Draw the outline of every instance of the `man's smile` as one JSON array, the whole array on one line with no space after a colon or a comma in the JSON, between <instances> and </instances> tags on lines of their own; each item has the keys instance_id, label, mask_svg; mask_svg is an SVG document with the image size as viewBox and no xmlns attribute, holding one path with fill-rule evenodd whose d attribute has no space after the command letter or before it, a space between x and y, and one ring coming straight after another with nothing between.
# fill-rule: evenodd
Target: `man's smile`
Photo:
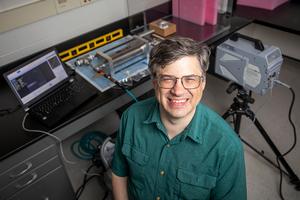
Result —
<instances>
[{"instance_id":1,"label":"man's smile","mask_svg":"<svg viewBox=\"0 0 300 200\"><path fill-rule=\"evenodd\" d=\"M185 106L186 104L189 100L189 98L182 98L178 99L168 98L168 99L170 106Z\"/></svg>"}]
</instances>

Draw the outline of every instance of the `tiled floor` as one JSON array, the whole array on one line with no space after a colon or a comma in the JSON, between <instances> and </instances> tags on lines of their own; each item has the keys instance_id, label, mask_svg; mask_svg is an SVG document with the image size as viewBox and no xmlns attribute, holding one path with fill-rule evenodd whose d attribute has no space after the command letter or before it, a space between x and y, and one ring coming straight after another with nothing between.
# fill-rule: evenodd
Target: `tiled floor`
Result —
<instances>
[{"instance_id":1,"label":"tiled floor","mask_svg":"<svg viewBox=\"0 0 300 200\"><path fill-rule=\"evenodd\" d=\"M275 87L268 94L261 96L253 94L255 101L251 108L273 141L281 152L285 152L291 145L293 141L293 134L291 126L288 121L288 111L291 100L291 95L288 89L281 87ZM248 200L280 200L278 192L279 186L279 174L277 169L276 169L246 146L245 147L245 153L247 180L248 196ZM68 147L73 141L78 139L81 135L89 130L101 130L108 133L113 133L116 129L118 120L116 115L112 114L108 119L102 120L65 142L64 146L67 156L71 159L76 160L77 165L66 165L70 178L75 189L81 184L84 173L82 172L88 167L89 162L76 159L70 152ZM202 101L220 114L223 114L229 107L235 94L228 95L225 91L229 84L213 76L208 75L207 79L206 90ZM295 123L299 136L300 124L300 78L300 63L289 59L285 59L281 71L280 80L292 86L296 94L296 100L292 114L292 118ZM275 162L275 158L271 150L250 120L243 118L240 133L241 137L258 149L264 151L266 156ZM104 193L98 178L88 184L80 199L83 200L101 200ZM296 174L300 177L300 146L299 141L295 148L290 154L286 156L286 159ZM293 185L289 184L289 180L284 176L282 189L285 200L296 200L300 199L300 191L296 191Z\"/></svg>"}]
</instances>

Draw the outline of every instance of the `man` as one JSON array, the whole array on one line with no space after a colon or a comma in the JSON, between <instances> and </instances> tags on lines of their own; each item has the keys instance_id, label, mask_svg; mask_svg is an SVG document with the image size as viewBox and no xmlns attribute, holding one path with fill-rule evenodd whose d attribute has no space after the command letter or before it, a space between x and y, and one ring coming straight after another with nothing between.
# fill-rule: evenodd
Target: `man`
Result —
<instances>
[{"instance_id":1,"label":"man","mask_svg":"<svg viewBox=\"0 0 300 200\"><path fill-rule=\"evenodd\" d=\"M190 39L177 37L165 40L151 50L149 67L152 75L156 98L152 98L133 105L123 113L115 150L112 168L112 177L113 193L116 200L136 199L143 200L164 200L190 199L205 200L246 200L245 166L244 165L243 150L240 140L228 124L218 115L200 102L205 85L205 74L209 64L209 49Z\"/></svg>"}]
</instances>

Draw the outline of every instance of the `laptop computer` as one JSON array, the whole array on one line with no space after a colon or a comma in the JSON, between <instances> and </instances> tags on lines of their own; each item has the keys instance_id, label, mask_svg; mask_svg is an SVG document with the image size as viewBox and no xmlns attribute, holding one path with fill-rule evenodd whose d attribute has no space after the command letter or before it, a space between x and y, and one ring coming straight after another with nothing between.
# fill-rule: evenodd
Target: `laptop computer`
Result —
<instances>
[{"instance_id":1,"label":"laptop computer","mask_svg":"<svg viewBox=\"0 0 300 200\"><path fill-rule=\"evenodd\" d=\"M52 49L40 54L32 59L9 71L4 74L5 79L17 98L20 102L25 111L48 127L52 127L56 125L69 114L97 93L96 89L84 80L77 80L75 76L70 76L65 69L55 49Z\"/></svg>"}]
</instances>

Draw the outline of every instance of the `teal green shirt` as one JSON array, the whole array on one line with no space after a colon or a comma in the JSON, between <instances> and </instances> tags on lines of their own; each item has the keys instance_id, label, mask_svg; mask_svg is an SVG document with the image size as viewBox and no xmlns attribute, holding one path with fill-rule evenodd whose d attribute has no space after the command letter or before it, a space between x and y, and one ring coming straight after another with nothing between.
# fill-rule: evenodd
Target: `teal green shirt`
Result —
<instances>
[{"instance_id":1,"label":"teal green shirt","mask_svg":"<svg viewBox=\"0 0 300 200\"><path fill-rule=\"evenodd\" d=\"M130 199L147 200L153 200L157 199L164 200L194 199L201 200L246 200L246 183L243 150L240 140L230 126L217 114L202 104L198 104L195 115L190 123L183 132L169 141L166 130L160 119L159 106L157 102L154 98L150 99L136 103L124 112L122 116L119 132L117 138L112 166L112 170L117 176L128 177L128 191Z\"/></svg>"}]
</instances>

